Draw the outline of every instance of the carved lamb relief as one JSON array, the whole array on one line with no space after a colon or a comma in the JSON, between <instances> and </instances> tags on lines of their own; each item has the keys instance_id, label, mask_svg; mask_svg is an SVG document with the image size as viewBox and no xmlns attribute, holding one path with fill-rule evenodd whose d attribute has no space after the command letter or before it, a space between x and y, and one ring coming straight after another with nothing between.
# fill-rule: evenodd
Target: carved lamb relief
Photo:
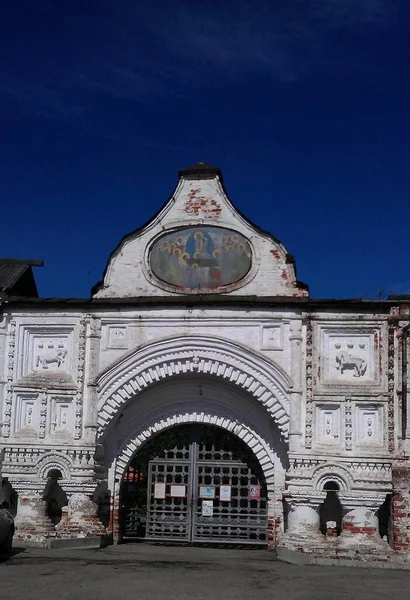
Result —
<instances>
[{"instance_id":1,"label":"carved lamb relief","mask_svg":"<svg viewBox=\"0 0 410 600\"><path fill-rule=\"evenodd\" d=\"M362 387L366 385L375 385L380 384L380 371L378 367L380 360L379 348L380 332L375 329L364 328L363 330L342 327L332 329L320 328L321 337L320 354L318 358L318 372L320 385Z\"/></svg>"},{"instance_id":2,"label":"carved lamb relief","mask_svg":"<svg viewBox=\"0 0 410 600\"><path fill-rule=\"evenodd\" d=\"M63 339L57 340L45 340L40 339L37 343L35 348L36 354L34 369L41 367L43 369L59 369L66 359L67 353Z\"/></svg>"},{"instance_id":3,"label":"carved lamb relief","mask_svg":"<svg viewBox=\"0 0 410 600\"><path fill-rule=\"evenodd\" d=\"M343 376L344 371L348 371L349 370L353 371L353 377L361 377L365 375L367 368L367 359L355 356L346 350L341 350L341 343L336 341L335 346L339 351L336 355L335 359L336 365L336 369L340 370L340 372ZM350 341L347 344L348 348L354 348L354 343ZM359 343L360 348L364 349L366 346L365 342Z\"/></svg>"},{"instance_id":4,"label":"carved lamb relief","mask_svg":"<svg viewBox=\"0 0 410 600\"><path fill-rule=\"evenodd\" d=\"M35 379L58 375L63 377L72 376L73 363L73 338L74 334L73 327L69 326L46 326L22 325L19 329L19 338L18 340L20 360L17 365L17 379L34 377Z\"/></svg>"}]
</instances>

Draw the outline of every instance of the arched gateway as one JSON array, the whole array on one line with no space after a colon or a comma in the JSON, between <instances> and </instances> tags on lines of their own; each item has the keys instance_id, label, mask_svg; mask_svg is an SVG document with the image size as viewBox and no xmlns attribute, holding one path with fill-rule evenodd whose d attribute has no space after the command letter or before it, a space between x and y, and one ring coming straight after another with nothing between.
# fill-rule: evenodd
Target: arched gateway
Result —
<instances>
[{"instance_id":1,"label":"arched gateway","mask_svg":"<svg viewBox=\"0 0 410 600\"><path fill-rule=\"evenodd\" d=\"M151 539L213 542L268 543L268 521L272 531L283 487L287 458L286 445L288 418L287 399L288 379L279 367L241 346L226 340L197 336L181 336L149 344L126 356L99 377L99 419L100 441L104 446L109 485L114 497L111 526L115 539L145 537Z\"/></svg>"},{"instance_id":2,"label":"arched gateway","mask_svg":"<svg viewBox=\"0 0 410 600\"><path fill-rule=\"evenodd\" d=\"M241 439L220 427L204 424L185 424L169 428L157 434L134 455L127 467L120 484L120 502L119 525L122 539L144 538L149 540L166 541L268 544L268 489L264 473L255 455Z\"/></svg>"},{"instance_id":3,"label":"arched gateway","mask_svg":"<svg viewBox=\"0 0 410 600\"><path fill-rule=\"evenodd\" d=\"M0 331L0 471L0 501L13 505L16 514L16 534L20 541L46 545L59 538L113 537L212 542L267 543L282 552L356 557L356 544L361 544L360 555L384 560L385 534L396 553L409 551L408 517L410 501L408 479L410 398L406 384L409 367L408 300L374 301L310 300L307 287L297 279L294 260L279 240L255 226L237 211L227 196L220 169L201 163L182 171L172 197L147 224L125 236L110 255L101 281L94 287L88 300L30 298L36 292L30 269L37 261L6 263ZM58 523L49 521L46 504L62 513ZM376 522L381 509L387 515L383 527ZM16 290L26 289L24 300L15 297Z\"/></svg>"}]
</instances>

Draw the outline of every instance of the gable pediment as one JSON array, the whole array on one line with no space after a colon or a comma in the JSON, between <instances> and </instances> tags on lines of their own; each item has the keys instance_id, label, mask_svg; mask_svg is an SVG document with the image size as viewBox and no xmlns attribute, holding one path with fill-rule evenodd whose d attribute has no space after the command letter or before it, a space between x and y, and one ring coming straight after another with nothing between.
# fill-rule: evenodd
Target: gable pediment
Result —
<instances>
[{"instance_id":1,"label":"gable pediment","mask_svg":"<svg viewBox=\"0 0 410 600\"><path fill-rule=\"evenodd\" d=\"M200 164L180 172L179 182L173 195L161 210L146 226L126 236L109 258L103 281L95 287L94 296L99 298L122 297L161 296L187 294L216 294L274 296L308 296L307 287L297 281L293 262L281 243L272 236L258 229L236 210L225 192L220 171L214 167Z\"/></svg>"}]
</instances>

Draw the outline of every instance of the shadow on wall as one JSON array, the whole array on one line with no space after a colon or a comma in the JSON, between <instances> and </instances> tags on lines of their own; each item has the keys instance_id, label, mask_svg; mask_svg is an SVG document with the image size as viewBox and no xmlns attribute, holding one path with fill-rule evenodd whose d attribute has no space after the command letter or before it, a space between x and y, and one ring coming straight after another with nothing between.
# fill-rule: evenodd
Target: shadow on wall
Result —
<instances>
[{"instance_id":1,"label":"shadow on wall","mask_svg":"<svg viewBox=\"0 0 410 600\"><path fill-rule=\"evenodd\" d=\"M17 514L18 494L13 488L11 484L6 478L1 481L0 492L0 508L7 508L15 518Z\"/></svg>"},{"instance_id":2,"label":"shadow on wall","mask_svg":"<svg viewBox=\"0 0 410 600\"><path fill-rule=\"evenodd\" d=\"M378 510L379 528L379 533L382 539L386 537L390 545L392 541L391 538L391 524L392 498L392 494L387 494L385 500Z\"/></svg>"},{"instance_id":3,"label":"shadow on wall","mask_svg":"<svg viewBox=\"0 0 410 600\"><path fill-rule=\"evenodd\" d=\"M95 491L93 495L93 501L98 505L97 515L100 521L104 527L108 527L110 520L111 491L108 489L108 485L106 481L101 481L97 486Z\"/></svg>"},{"instance_id":4,"label":"shadow on wall","mask_svg":"<svg viewBox=\"0 0 410 600\"><path fill-rule=\"evenodd\" d=\"M323 489L327 492L325 500L319 509L320 521L320 530L322 534L326 535L327 531L327 522L336 522L336 528L337 536L340 536L342 532L342 521L346 511L343 507L338 496L339 487L338 482L330 481L325 484ZM392 495L388 494L377 512L379 527L379 534L382 539L386 538L389 543L391 543L391 531L390 533L392 519L391 517Z\"/></svg>"}]
</instances>

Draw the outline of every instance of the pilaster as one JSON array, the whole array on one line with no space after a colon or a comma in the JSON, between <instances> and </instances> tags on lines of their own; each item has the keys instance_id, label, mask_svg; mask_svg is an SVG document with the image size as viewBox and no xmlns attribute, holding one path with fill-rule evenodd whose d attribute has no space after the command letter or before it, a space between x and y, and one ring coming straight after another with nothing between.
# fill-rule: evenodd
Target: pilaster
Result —
<instances>
[{"instance_id":1,"label":"pilaster","mask_svg":"<svg viewBox=\"0 0 410 600\"><path fill-rule=\"evenodd\" d=\"M290 344L291 366L292 388L289 395L289 404L290 408L289 423L289 447L290 451L297 451L301 448L302 425L301 418L302 410L302 348L301 344L302 340L302 323L301 319L296 319L290 321L290 333L289 338Z\"/></svg>"}]
</instances>

